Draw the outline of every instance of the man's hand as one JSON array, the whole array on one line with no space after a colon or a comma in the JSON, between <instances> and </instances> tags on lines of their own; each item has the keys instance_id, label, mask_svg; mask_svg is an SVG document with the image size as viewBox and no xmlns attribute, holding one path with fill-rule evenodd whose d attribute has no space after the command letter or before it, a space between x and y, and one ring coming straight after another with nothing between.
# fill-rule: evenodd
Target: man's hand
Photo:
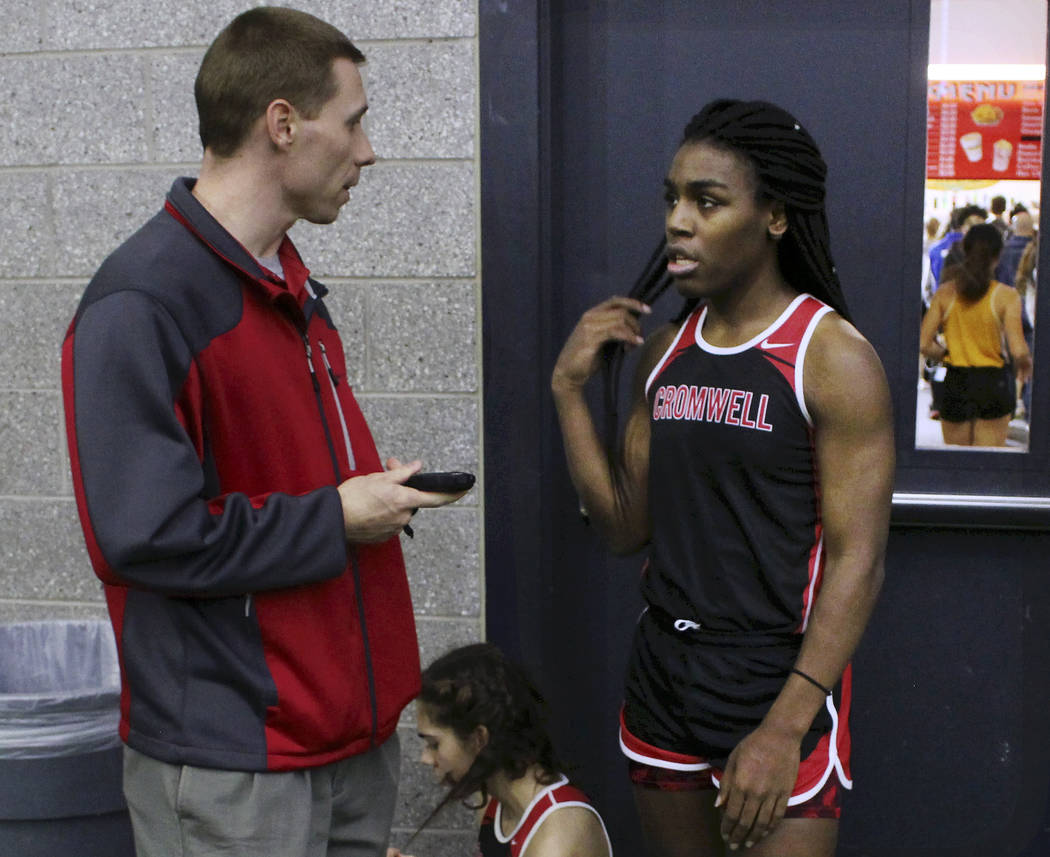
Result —
<instances>
[{"instance_id":1,"label":"man's hand","mask_svg":"<svg viewBox=\"0 0 1050 857\"><path fill-rule=\"evenodd\" d=\"M338 486L342 506L346 539L351 542L372 543L386 541L399 533L417 509L438 507L458 500L466 491L452 494L419 491L402 485L409 476L420 471L422 465L418 460L404 465L398 459L390 458L386 463L388 470L350 478Z\"/></svg>"},{"instance_id":2,"label":"man's hand","mask_svg":"<svg viewBox=\"0 0 1050 857\"><path fill-rule=\"evenodd\" d=\"M732 849L751 846L773 831L783 816L792 790L797 779L800 760L800 739L788 732L776 730L768 726L760 726L737 745L729 757L715 806L723 807L721 834Z\"/></svg>"}]
</instances>

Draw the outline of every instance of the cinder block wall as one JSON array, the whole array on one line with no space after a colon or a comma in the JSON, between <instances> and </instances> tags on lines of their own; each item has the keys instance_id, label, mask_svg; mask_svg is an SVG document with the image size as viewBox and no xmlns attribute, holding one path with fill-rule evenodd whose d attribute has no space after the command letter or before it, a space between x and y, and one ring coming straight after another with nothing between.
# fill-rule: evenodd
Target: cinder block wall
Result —
<instances>
[{"instance_id":1,"label":"cinder block wall","mask_svg":"<svg viewBox=\"0 0 1050 857\"><path fill-rule=\"evenodd\" d=\"M200 155L191 85L204 48L227 21L252 3L196 0L161 6L141 0L38 0L0 4L0 76L8 109L0 133L0 469L0 621L106 615L99 586L89 567L72 496L59 390L59 345L84 286L102 258L159 208L173 177L195 173ZM298 225L292 234L314 274L331 286L329 304L345 339L352 382L384 456L421 457L429 469L480 469L481 419L477 105L478 101L476 0L303 0L295 5L344 29L369 57L363 71L371 107L366 121L377 155L335 226ZM453 508L423 512L414 521L416 539L405 543L424 660L482 634L481 486ZM395 841L402 842L440 797L420 765L411 710L403 720L403 788ZM465 853L469 813L459 809L445 814L410 850L433 857Z\"/></svg>"}]
</instances>

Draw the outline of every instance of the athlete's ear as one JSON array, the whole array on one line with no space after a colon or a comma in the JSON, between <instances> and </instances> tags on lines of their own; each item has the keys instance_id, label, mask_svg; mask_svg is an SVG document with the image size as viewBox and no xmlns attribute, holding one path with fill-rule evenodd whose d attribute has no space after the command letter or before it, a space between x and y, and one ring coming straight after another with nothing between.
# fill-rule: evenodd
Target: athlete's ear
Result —
<instances>
[{"instance_id":1,"label":"athlete's ear","mask_svg":"<svg viewBox=\"0 0 1050 857\"><path fill-rule=\"evenodd\" d=\"M771 238L775 241L779 241L787 231L788 225L785 206L781 201L773 201L770 211L770 219L768 227L768 232Z\"/></svg>"}]
</instances>

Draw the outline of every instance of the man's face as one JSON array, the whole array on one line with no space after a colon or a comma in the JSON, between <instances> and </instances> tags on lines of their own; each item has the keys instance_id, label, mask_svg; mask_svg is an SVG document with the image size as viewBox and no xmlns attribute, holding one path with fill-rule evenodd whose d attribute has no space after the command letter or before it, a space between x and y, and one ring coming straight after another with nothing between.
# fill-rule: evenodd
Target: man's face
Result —
<instances>
[{"instance_id":1,"label":"man's face","mask_svg":"<svg viewBox=\"0 0 1050 857\"><path fill-rule=\"evenodd\" d=\"M337 86L336 92L325 104L316 118L308 119L298 114L298 133L291 150L284 188L286 201L295 216L316 223L332 223L337 217L340 209L349 199L349 188L357 184L362 167L375 163L375 154L361 122L368 106L361 76L355 64L348 59L338 58L333 62L332 73Z\"/></svg>"}]
</instances>

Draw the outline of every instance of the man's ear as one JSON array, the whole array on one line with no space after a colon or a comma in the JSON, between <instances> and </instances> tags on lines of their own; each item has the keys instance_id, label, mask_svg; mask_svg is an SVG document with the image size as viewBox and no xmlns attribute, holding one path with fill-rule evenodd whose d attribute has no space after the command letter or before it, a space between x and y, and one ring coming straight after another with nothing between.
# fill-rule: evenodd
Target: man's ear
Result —
<instances>
[{"instance_id":1,"label":"man's ear","mask_svg":"<svg viewBox=\"0 0 1050 857\"><path fill-rule=\"evenodd\" d=\"M786 232L788 228L788 224L785 207L783 203L779 201L774 201L771 208L770 219L768 227L769 234L773 240L779 241Z\"/></svg>"},{"instance_id":2,"label":"man's ear","mask_svg":"<svg viewBox=\"0 0 1050 857\"><path fill-rule=\"evenodd\" d=\"M293 106L286 99L276 99L267 106L264 118L269 139L272 144L279 148L286 148L294 141L298 127L298 115Z\"/></svg>"},{"instance_id":3,"label":"man's ear","mask_svg":"<svg viewBox=\"0 0 1050 857\"><path fill-rule=\"evenodd\" d=\"M477 726L471 736L475 752L480 752L489 742L490 735L489 731L485 725L482 724Z\"/></svg>"}]
</instances>

